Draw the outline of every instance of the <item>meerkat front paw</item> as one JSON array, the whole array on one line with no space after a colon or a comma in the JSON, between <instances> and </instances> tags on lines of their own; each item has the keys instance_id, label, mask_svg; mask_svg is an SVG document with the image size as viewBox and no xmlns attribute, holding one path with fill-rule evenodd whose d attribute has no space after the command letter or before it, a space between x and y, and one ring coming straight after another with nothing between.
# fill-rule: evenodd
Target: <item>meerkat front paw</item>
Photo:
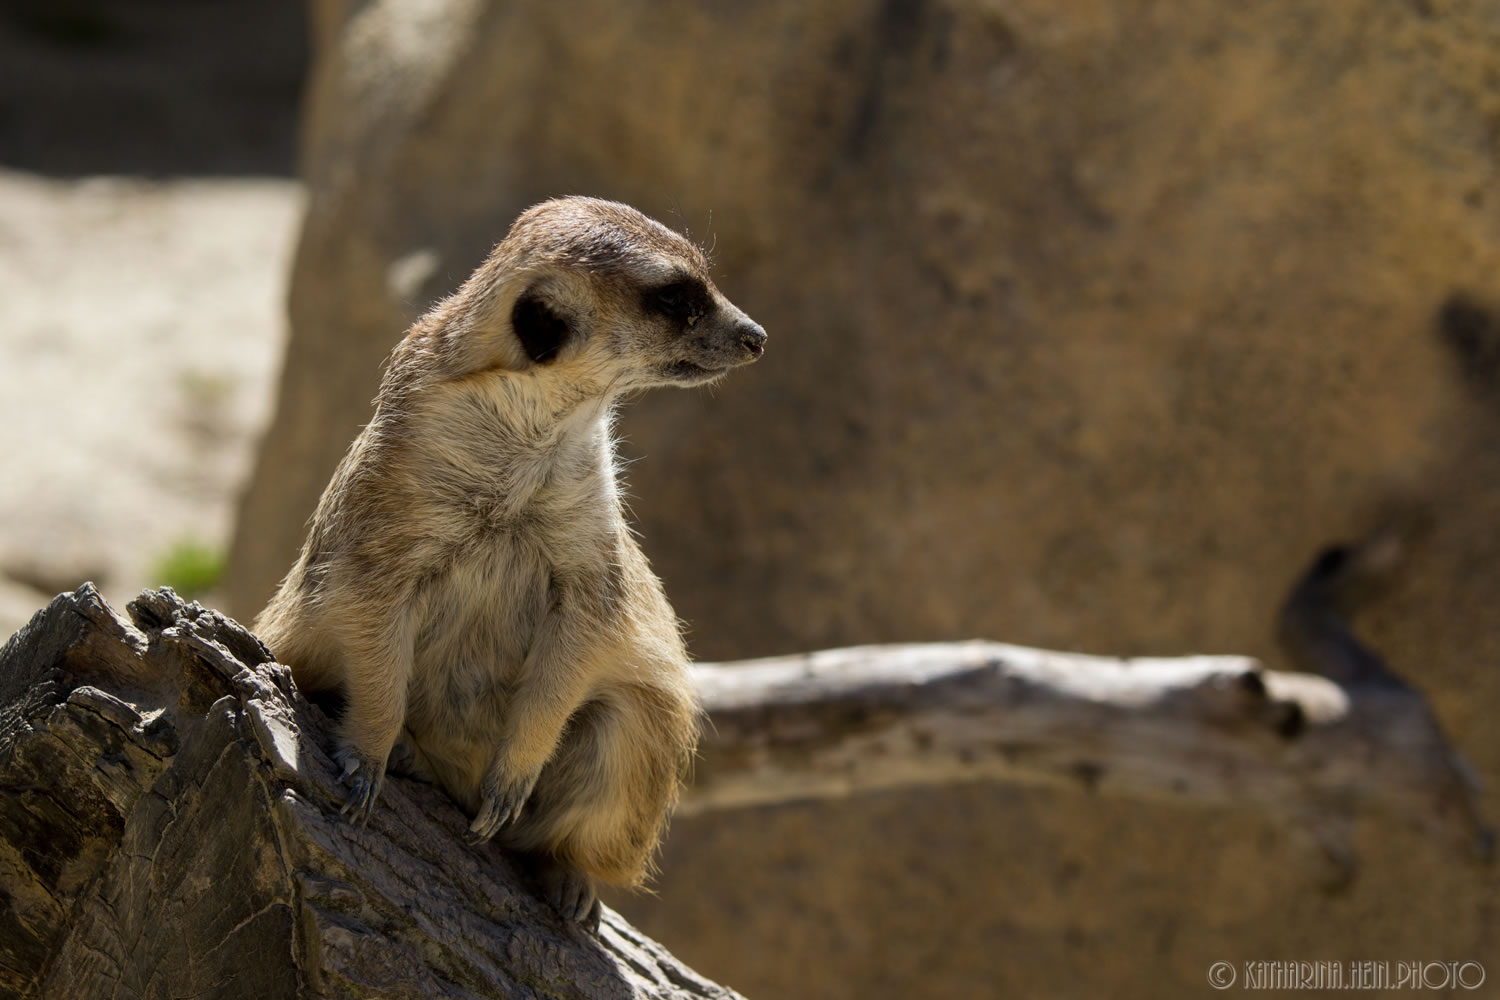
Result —
<instances>
[{"instance_id":1,"label":"meerkat front paw","mask_svg":"<svg viewBox=\"0 0 1500 1000\"><path fill-rule=\"evenodd\" d=\"M493 772L485 781L482 787L483 795L480 807L469 829L471 838L475 842L482 842L490 839L504 827L518 818L540 775L540 770L518 777L509 777Z\"/></svg>"},{"instance_id":2,"label":"meerkat front paw","mask_svg":"<svg viewBox=\"0 0 1500 1000\"><path fill-rule=\"evenodd\" d=\"M361 825L367 822L382 786L386 767L384 761L375 761L365 757L353 746L344 745L335 753L335 759L341 768L341 779L348 789L340 814Z\"/></svg>"}]
</instances>

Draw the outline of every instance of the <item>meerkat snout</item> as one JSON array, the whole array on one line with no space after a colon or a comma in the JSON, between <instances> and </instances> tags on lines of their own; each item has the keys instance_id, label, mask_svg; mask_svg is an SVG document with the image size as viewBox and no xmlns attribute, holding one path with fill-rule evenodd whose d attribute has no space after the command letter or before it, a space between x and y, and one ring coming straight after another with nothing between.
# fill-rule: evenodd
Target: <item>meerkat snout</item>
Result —
<instances>
[{"instance_id":1,"label":"meerkat snout","mask_svg":"<svg viewBox=\"0 0 1500 1000\"><path fill-rule=\"evenodd\" d=\"M755 361L763 354L767 335L763 328L725 298L701 271L673 280L664 287L649 289L643 300L643 312L648 328L657 331L657 351L672 357L666 364L654 364L655 384L700 385L716 380L733 368Z\"/></svg>"},{"instance_id":2,"label":"meerkat snout","mask_svg":"<svg viewBox=\"0 0 1500 1000\"><path fill-rule=\"evenodd\" d=\"M764 329L759 324L749 321L740 329L740 342L749 357L749 361L757 360L764 352L766 342L768 338Z\"/></svg>"}]
</instances>

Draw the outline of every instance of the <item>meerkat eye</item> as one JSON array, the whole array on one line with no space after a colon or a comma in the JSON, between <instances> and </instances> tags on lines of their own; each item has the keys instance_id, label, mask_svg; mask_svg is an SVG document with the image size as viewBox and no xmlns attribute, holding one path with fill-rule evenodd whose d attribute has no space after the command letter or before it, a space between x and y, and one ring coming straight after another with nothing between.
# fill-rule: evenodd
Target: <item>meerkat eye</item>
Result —
<instances>
[{"instance_id":1,"label":"meerkat eye","mask_svg":"<svg viewBox=\"0 0 1500 1000\"><path fill-rule=\"evenodd\" d=\"M647 293L644 304L647 311L679 321L687 321L702 315L708 311L708 296L706 288L697 280L685 279L676 281Z\"/></svg>"}]
</instances>

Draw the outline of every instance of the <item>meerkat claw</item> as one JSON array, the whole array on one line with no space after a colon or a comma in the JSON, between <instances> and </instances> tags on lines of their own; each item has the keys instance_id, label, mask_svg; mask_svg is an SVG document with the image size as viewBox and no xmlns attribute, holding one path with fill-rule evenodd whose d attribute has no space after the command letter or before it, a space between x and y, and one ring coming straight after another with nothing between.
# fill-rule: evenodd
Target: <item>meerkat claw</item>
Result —
<instances>
[{"instance_id":1,"label":"meerkat claw","mask_svg":"<svg viewBox=\"0 0 1500 1000\"><path fill-rule=\"evenodd\" d=\"M357 777L350 783L350 789L343 805L340 810L340 814L361 826L367 824L373 802L370 784L361 777Z\"/></svg>"},{"instance_id":2,"label":"meerkat claw","mask_svg":"<svg viewBox=\"0 0 1500 1000\"><path fill-rule=\"evenodd\" d=\"M518 819L539 777L539 773L508 782L502 789L498 780L487 784L479 811L469 828L472 839L479 842L488 840L506 826Z\"/></svg>"},{"instance_id":3,"label":"meerkat claw","mask_svg":"<svg viewBox=\"0 0 1500 1000\"><path fill-rule=\"evenodd\" d=\"M343 762L341 779L348 789L339 814L362 826L367 824L383 782L383 767L359 759L351 753Z\"/></svg>"}]
</instances>

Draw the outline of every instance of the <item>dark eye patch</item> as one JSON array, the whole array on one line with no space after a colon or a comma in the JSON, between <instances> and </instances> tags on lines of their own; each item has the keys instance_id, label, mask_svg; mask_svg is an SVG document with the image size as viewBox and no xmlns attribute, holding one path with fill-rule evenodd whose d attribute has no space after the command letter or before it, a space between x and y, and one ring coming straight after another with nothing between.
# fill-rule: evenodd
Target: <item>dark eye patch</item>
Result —
<instances>
[{"instance_id":1,"label":"dark eye patch","mask_svg":"<svg viewBox=\"0 0 1500 1000\"><path fill-rule=\"evenodd\" d=\"M659 315L680 322L688 322L708 313L712 307L712 302L705 284L698 279L686 278L646 291L643 298L643 310L649 314Z\"/></svg>"}]
</instances>

